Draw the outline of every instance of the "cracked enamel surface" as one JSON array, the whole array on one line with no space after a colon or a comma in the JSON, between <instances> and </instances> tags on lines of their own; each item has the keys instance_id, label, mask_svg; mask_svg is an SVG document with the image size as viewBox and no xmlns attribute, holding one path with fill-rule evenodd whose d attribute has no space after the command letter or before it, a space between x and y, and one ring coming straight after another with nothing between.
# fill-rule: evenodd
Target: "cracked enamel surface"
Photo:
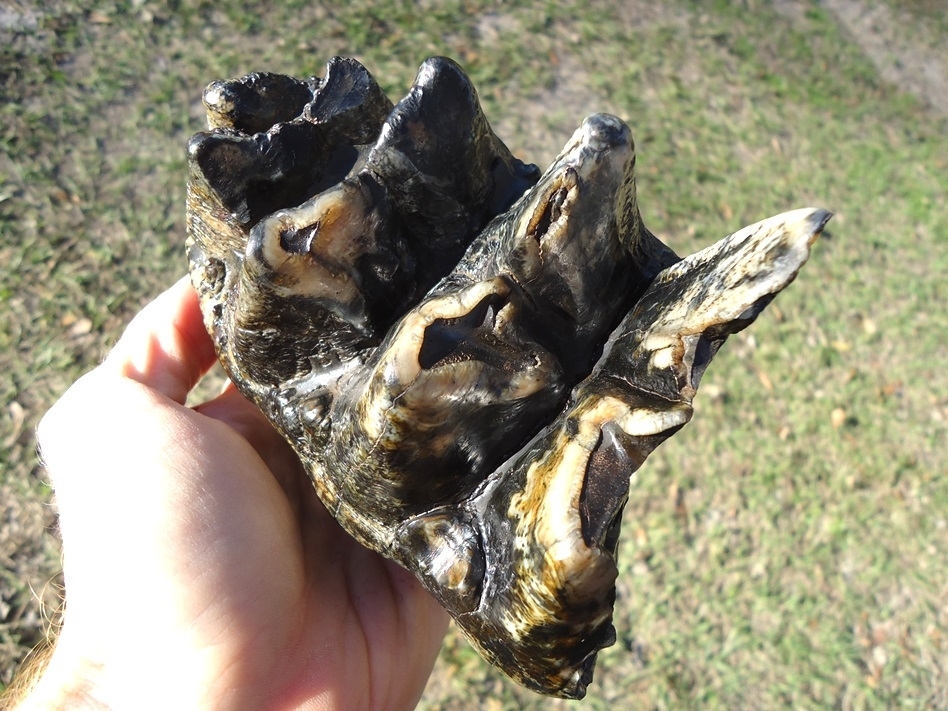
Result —
<instances>
[{"instance_id":1,"label":"cracked enamel surface","mask_svg":"<svg viewBox=\"0 0 948 711\"><path fill-rule=\"evenodd\" d=\"M209 128L189 141L188 246L191 272L207 324L227 373L296 449L328 511L360 542L407 567L438 598L481 654L516 681L541 693L580 699L591 681L597 651L615 642L613 623L618 535L631 478L654 448L688 422L702 373L727 336L749 325L772 298L794 279L830 214L812 207L768 218L682 260L642 225L635 193L635 153L629 127L612 115L588 116L545 173L516 159L493 133L467 77L453 61L437 57L424 63L406 97L393 105L366 69L352 59L333 58L323 77L301 80L267 73L212 83L204 93Z\"/></svg>"}]
</instances>

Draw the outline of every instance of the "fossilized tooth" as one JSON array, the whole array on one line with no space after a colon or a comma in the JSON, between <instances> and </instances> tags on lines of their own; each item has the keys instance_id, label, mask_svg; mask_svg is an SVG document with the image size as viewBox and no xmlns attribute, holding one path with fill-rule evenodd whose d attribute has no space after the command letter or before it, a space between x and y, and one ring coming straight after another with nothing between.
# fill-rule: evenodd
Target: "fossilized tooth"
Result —
<instances>
[{"instance_id":1,"label":"fossilized tooth","mask_svg":"<svg viewBox=\"0 0 948 711\"><path fill-rule=\"evenodd\" d=\"M406 566L439 599L482 655L520 683L543 693L574 698L584 695L599 650L612 643L618 533L631 478L654 448L688 421L700 376L727 335L747 326L772 297L794 278L830 213L807 209L769 218L681 261L644 227L636 203L632 136L623 121L603 114L588 117L544 175L514 158L490 129L468 79L454 62L439 57L424 63L407 98L393 106L358 62L336 58L328 64L326 78L303 81L263 74L212 84L205 93L211 129L190 142L189 254L206 321L229 375L294 446L328 509L358 541ZM296 134L319 138L292 156Z\"/></svg>"}]
</instances>

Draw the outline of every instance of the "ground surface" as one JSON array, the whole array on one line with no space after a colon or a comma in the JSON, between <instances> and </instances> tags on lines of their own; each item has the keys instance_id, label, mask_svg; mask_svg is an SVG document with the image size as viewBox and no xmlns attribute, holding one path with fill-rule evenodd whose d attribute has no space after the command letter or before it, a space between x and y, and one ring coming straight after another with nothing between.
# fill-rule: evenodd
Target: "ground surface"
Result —
<instances>
[{"instance_id":1,"label":"ground surface","mask_svg":"<svg viewBox=\"0 0 948 711\"><path fill-rule=\"evenodd\" d=\"M315 74L333 53L356 55L397 99L426 55L448 53L469 69L496 130L519 156L546 165L587 112L606 109L630 121L637 141L640 201L647 224L681 253L693 251L746 224L793 207L817 203L837 212L809 265L753 328L730 341L705 377L694 423L655 454L639 475L625 516L616 622L619 643L602 654L594 686L580 708L779 708L948 707L948 483L944 461L948 437L946 274L948 270L948 24L942 0L787 0L701 3L620 1L542 3L430 2L420 18L406 2L313 3L0 1L0 300L0 394L0 684L8 682L17 662L43 635L58 606L59 556L49 491L34 455L33 427L41 414L75 377L96 364L133 312L183 272L184 142L201 124L200 91L209 80L262 69ZM490 671L457 635L450 635L423 701L424 708L556 708Z\"/></svg>"}]
</instances>

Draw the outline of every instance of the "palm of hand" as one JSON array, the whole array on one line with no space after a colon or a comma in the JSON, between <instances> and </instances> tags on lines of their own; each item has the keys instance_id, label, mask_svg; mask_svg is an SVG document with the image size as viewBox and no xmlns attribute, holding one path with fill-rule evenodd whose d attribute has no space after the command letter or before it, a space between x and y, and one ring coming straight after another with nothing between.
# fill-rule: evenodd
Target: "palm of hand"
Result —
<instances>
[{"instance_id":1,"label":"palm of hand","mask_svg":"<svg viewBox=\"0 0 948 711\"><path fill-rule=\"evenodd\" d=\"M112 707L291 708L305 706L360 708L409 708L421 694L448 621L438 605L407 572L353 542L324 510L290 448L251 404L231 387L216 399L192 409L183 404L189 390L215 359L190 285L182 281L141 312L103 365L76 383L44 419L38 435L60 508L67 600L63 631L47 677L59 669L84 678L88 694Z\"/></svg>"}]
</instances>

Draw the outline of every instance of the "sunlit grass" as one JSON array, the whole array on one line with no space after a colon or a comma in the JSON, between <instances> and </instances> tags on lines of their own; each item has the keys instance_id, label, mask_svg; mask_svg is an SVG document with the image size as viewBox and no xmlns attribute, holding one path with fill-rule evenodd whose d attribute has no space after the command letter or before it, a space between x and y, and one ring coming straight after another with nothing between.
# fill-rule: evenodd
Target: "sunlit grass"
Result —
<instances>
[{"instance_id":1,"label":"sunlit grass","mask_svg":"<svg viewBox=\"0 0 948 711\"><path fill-rule=\"evenodd\" d=\"M807 267L751 329L728 342L704 379L693 424L657 451L638 475L624 521L615 648L605 651L584 708L933 707L948 703L948 517L948 376L945 369L948 322L948 128L877 74L821 6L811 3L800 26L778 15L765 3L507 3L466 0L424 3L355 0L347 3L61 2L42 15L40 28L0 47L0 301L7 317L0 321L0 385L7 411L0 420L0 483L42 498L30 433L35 420L74 377L94 365L134 311L184 272L184 142L202 126L200 92L208 80L260 70L319 75L332 54L351 54L364 62L394 99L404 92L425 56L445 53L463 62L477 86L488 116L510 144L552 156L587 112L610 109L629 121L636 139L639 194L645 221L681 254L699 249L748 223L794 207L821 205L837 213ZM429 708L549 708L550 702L516 688L493 672L458 637L450 637L423 705ZM51 547L34 580L3 581L3 600L21 610L59 563ZM31 645L40 630L18 627L14 644ZM926 18L925 2L899 3Z\"/></svg>"}]
</instances>

